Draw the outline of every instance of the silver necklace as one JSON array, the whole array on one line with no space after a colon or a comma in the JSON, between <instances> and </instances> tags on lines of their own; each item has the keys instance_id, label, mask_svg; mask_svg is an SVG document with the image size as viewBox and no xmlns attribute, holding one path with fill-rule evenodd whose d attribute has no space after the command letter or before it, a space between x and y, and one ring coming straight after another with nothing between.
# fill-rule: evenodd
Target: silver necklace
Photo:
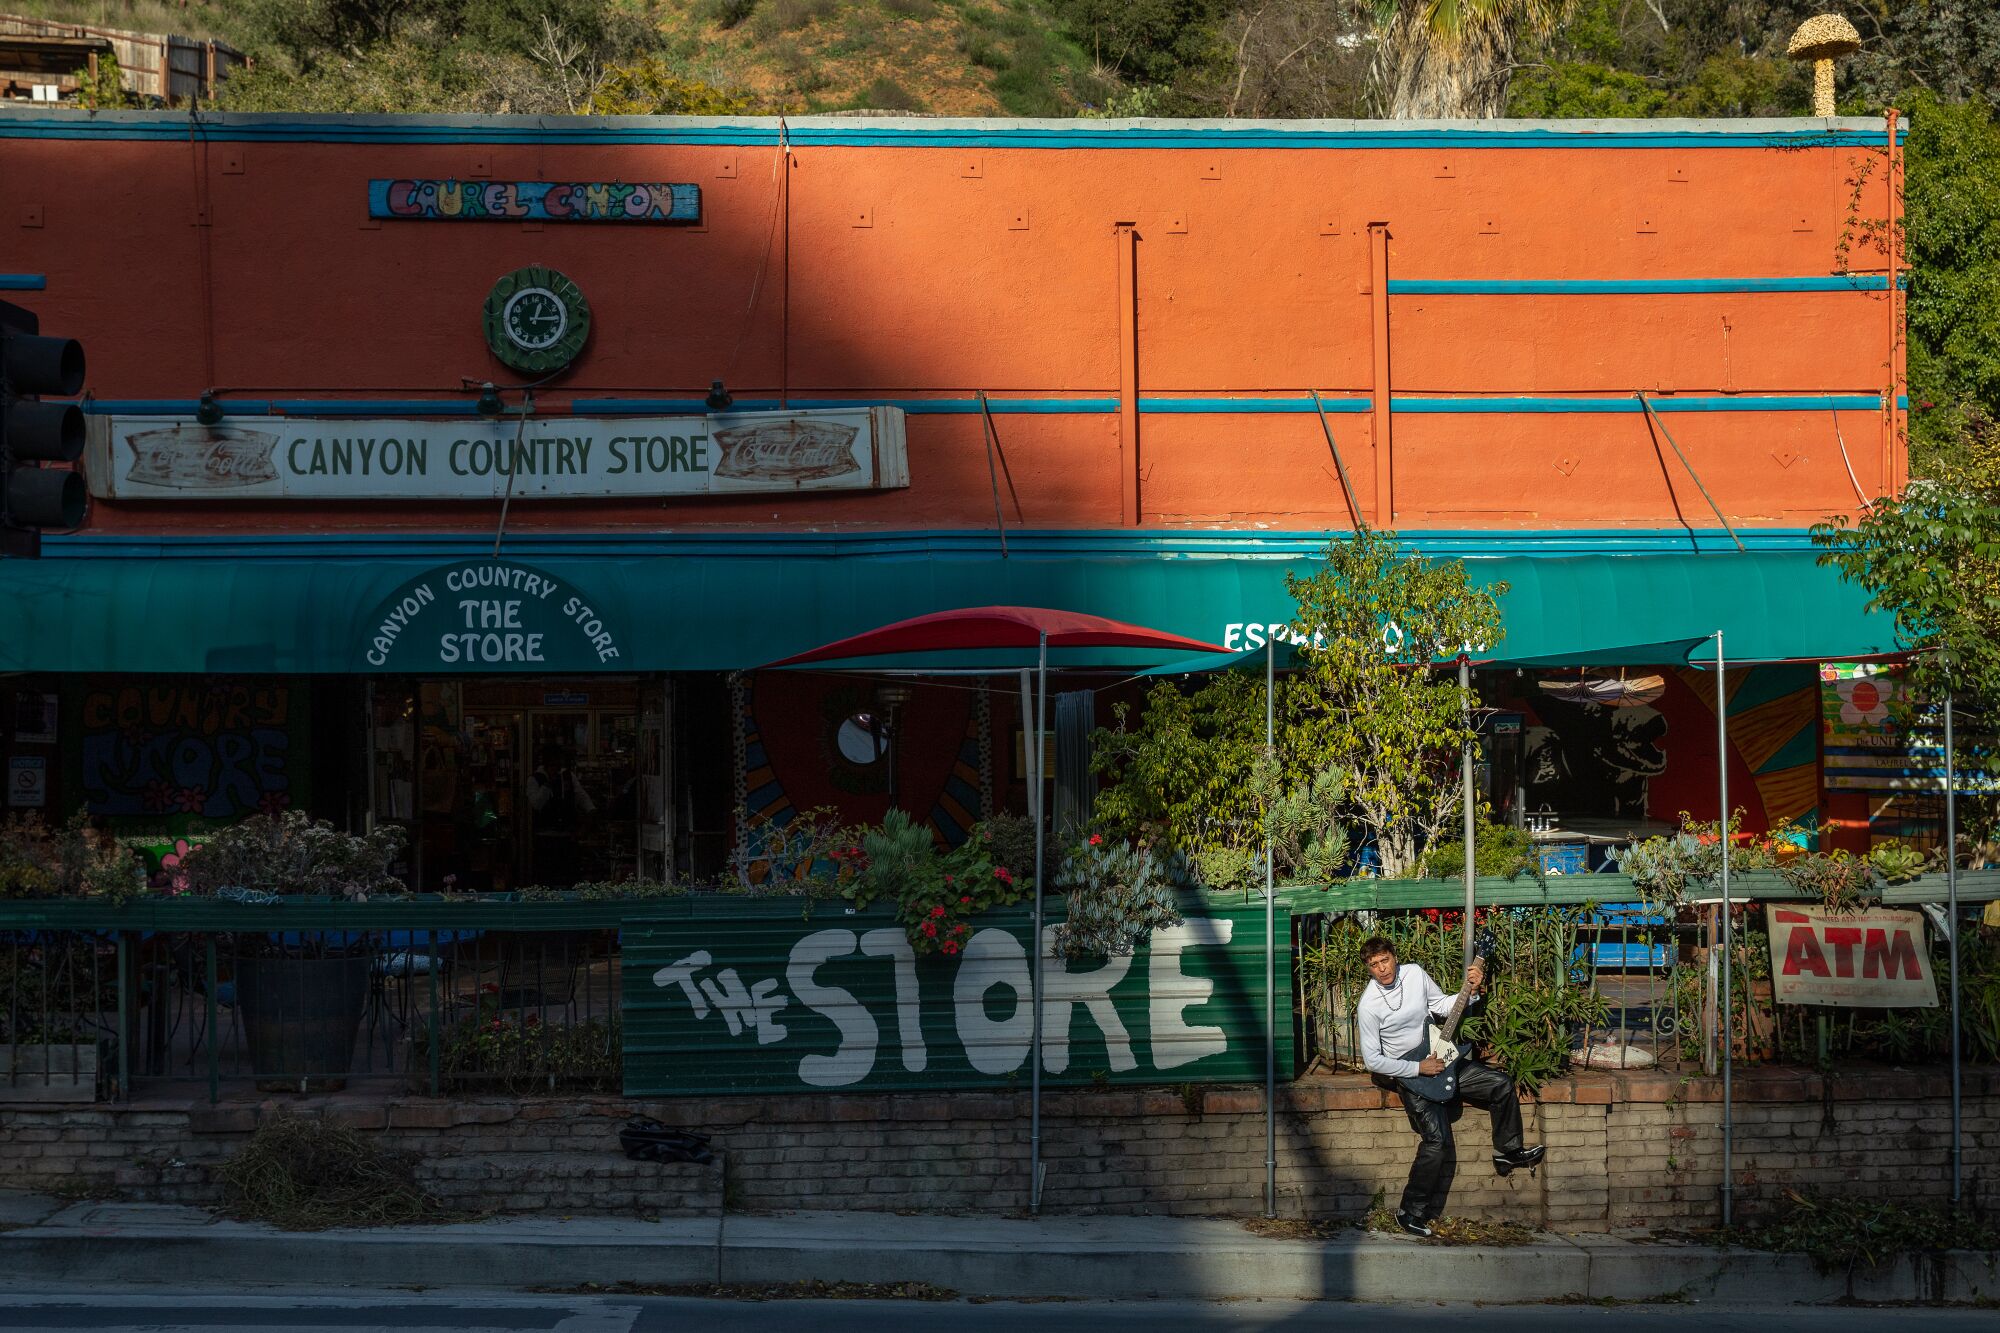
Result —
<instances>
[{"instance_id":1,"label":"silver necklace","mask_svg":"<svg viewBox=\"0 0 2000 1333\"><path fill-rule=\"evenodd\" d=\"M1399 970L1396 984L1392 987L1383 985L1378 981L1374 982L1383 997L1384 1004L1392 1012L1399 1012L1403 999L1400 991L1401 977Z\"/></svg>"}]
</instances>

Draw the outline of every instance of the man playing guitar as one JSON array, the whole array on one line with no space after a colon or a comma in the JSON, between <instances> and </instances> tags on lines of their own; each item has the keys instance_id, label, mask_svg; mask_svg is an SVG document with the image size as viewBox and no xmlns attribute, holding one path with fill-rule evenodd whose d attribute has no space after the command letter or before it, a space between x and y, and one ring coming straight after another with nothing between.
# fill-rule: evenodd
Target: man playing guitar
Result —
<instances>
[{"instance_id":1,"label":"man playing guitar","mask_svg":"<svg viewBox=\"0 0 2000 1333\"><path fill-rule=\"evenodd\" d=\"M1455 1175L1456 1157L1451 1121L1453 1101L1462 1100L1489 1110L1496 1172L1503 1177L1518 1168L1532 1168L1542 1162L1544 1147L1522 1147L1522 1123L1514 1081L1507 1074L1463 1057L1454 1065L1434 1055L1412 1058L1426 1043L1429 1020L1451 1014L1443 1040L1448 1047L1463 1007L1457 995L1445 995L1426 971L1416 964L1400 965L1392 942L1378 935L1363 942L1362 955L1370 976L1356 1010L1362 1061L1372 1073L1394 1079L1409 1121L1420 1142L1395 1219L1403 1232L1429 1237L1432 1223L1442 1214ZM1476 959L1464 977L1467 1002L1477 999L1485 977L1484 961ZM1444 1076L1451 1089L1438 1101L1411 1086L1411 1080Z\"/></svg>"}]
</instances>

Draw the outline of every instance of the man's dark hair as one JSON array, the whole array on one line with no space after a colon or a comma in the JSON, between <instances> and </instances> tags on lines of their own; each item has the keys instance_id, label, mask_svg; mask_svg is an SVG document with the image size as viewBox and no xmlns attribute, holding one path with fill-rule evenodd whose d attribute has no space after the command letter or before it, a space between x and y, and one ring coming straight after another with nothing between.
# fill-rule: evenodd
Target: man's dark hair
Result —
<instances>
[{"instance_id":1,"label":"man's dark hair","mask_svg":"<svg viewBox=\"0 0 2000 1333\"><path fill-rule=\"evenodd\" d=\"M1384 936L1376 935L1368 938L1362 943L1360 951L1364 964L1383 954L1396 954L1396 946Z\"/></svg>"}]
</instances>

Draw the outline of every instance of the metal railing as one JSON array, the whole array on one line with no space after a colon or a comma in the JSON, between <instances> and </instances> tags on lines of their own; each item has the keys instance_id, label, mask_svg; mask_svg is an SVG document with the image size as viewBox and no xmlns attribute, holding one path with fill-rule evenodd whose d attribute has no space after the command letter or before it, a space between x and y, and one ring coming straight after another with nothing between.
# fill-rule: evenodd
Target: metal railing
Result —
<instances>
[{"instance_id":1,"label":"metal railing","mask_svg":"<svg viewBox=\"0 0 2000 1333\"><path fill-rule=\"evenodd\" d=\"M358 1084L414 1093L618 1092L622 1081L618 923L629 904L445 902L231 904L180 902L115 906L89 903L0 903L0 1098L84 1100L171 1088L217 1100L226 1084L310 1092Z\"/></svg>"},{"instance_id":2,"label":"metal railing","mask_svg":"<svg viewBox=\"0 0 2000 1333\"><path fill-rule=\"evenodd\" d=\"M1617 874L1477 881L1481 921L1498 936L1498 972L1517 966L1523 929L1545 925L1550 911L1569 912L1573 941L1550 971L1555 989L1573 988L1590 998L1569 1007L1578 1014L1569 1031L1573 1068L1713 1070L1720 1057L1717 991L1711 968L1694 965L1719 945L1720 911L1710 903L1662 913L1635 901L1631 881ZM1410 923L1438 918L1433 976L1448 990L1456 986L1464 895L1459 881L1353 881L1286 892L1286 903L1296 918L1294 941L1301 1058L1326 1069L1360 1068L1354 1010L1364 976L1357 960L1330 966L1329 941L1335 918L1358 912L1375 929L1422 944ZM1947 1051L1946 1019L1940 1011L1836 1010L1776 1004L1768 980L1768 955L1761 937L1761 902L1799 900L1800 891L1774 873L1732 874L1732 895L1737 901L1733 1043L1738 1063L1782 1062L1823 1065L1841 1056L1943 1062ZM1932 875L1882 891L1883 905L1903 906L1944 901L1944 876ZM2000 870L1959 874L1961 908L2000 897Z\"/></svg>"},{"instance_id":3,"label":"metal railing","mask_svg":"<svg viewBox=\"0 0 2000 1333\"><path fill-rule=\"evenodd\" d=\"M263 903L210 899L0 900L0 1097L73 1101L167 1089L218 1099L226 1083L309 1089L356 1082L410 1092L618 1092L622 1081L620 929L665 917L728 916L747 907L729 894L642 901L511 901L417 897L359 903L290 898ZM1561 989L1582 993L1573 1045L1614 1068L1632 1051L1662 1067L1712 1066L1717 1057L1715 996L1708 968L1689 965L1717 934L1717 912L1698 906L1675 922L1633 906L1630 882L1619 875L1479 880L1479 907L1502 937L1501 967L1556 916L1570 933L1559 950L1539 943L1535 961ZM1292 931L1302 1054L1347 1067L1354 1054L1352 978L1313 963L1333 917L1363 912L1385 919L1463 908L1458 881L1368 881L1279 891ZM1937 1043L1936 1017L1776 1007L1756 984L1753 935L1737 934L1737 1059L1751 1061L1884 1053L1928 1059ZM1798 891L1773 874L1732 876L1732 893L1745 902L1799 899ZM1961 905L2000 898L2000 870L1960 874ZM1941 875L1884 891L1888 906L1942 901ZM1451 932L1432 969L1442 984L1454 983L1460 934Z\"/></svg>"}]
</instances>

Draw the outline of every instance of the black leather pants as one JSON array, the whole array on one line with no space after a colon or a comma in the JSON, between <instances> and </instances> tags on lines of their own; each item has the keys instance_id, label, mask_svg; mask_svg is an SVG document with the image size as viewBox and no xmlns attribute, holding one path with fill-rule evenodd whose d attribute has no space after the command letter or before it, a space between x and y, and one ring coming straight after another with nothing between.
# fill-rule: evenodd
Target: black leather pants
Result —
<instances>
[{"instance_id":1,"label":"black leather pants","mask_svg":"<svg viewBox=\"0 0 2000 1333\"><path fill-rule=\"evenodd\" d=\"M1442 1215L1456 1171L1456 1152L1451 1122L1455 1108L1453 1104L1435 1102L1415 1094L1398 1083L1398 1091L1412 1128L1421 1138L1401 1202L1401 1211L1409 1218L1425 1223ZM1463 1067L1458 1080L1459 1100L1488 1109L1495 1152L1510 1153L1522 1148L1522 1121L1514 1082L1508 1074L1474 1061Z\"/></svg>"}]
</instances>

